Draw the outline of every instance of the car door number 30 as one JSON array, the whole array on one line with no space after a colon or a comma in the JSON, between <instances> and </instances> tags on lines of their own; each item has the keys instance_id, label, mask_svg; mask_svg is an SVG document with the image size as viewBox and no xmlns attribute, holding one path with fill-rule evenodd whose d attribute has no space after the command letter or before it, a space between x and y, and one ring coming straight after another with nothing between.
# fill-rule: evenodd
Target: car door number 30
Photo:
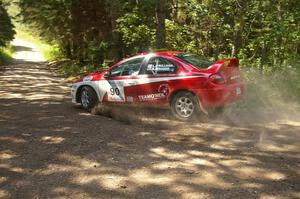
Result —
<instances>
[{"instance_id":1,"label":"car door number 30","mask_svg":"<svg viewBox=\"0 0 300 199\"><path fill-rule=\"evenodd\" d=\"M120 93L120 90L117 88L110 88L110 94L113 95L118 95L119 97Z\"/></svg>"}]
</instances>

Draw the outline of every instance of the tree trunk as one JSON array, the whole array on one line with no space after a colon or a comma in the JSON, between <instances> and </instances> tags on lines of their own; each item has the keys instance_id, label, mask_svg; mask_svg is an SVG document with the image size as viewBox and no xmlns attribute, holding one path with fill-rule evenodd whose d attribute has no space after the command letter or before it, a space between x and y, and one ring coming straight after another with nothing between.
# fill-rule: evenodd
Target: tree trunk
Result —
<instances>
[{"instance_id":1,"label":"tree trunk","mask_svg":"<svg viewBox=\"0 0 300 199\"><path fill-rule=\"evenodd\" d=\"M233 57L237 57L238 54L240 49L242 48L242 43L243 37L242 35L244 30L245 24L244 15L246 10L247 4L248 3L244 0L241 0L236 2L236 6L235 22L234 29L235 29L233 37L232 50L231 56Z\"/></svg>"},{"instance_id":2,"label":"tree trunk","mask_svg":"<svg viewBox=\"0 0 300 199\"><path fill-rule=\"evenodd\" d=\"M78 1L72 1L71 6L71 27L72 53L72 58L76 60L82 61L82 54L81 49L82 51L81 44L82 39L81 30L81 17L80 2Z\"/></svg>"},{"instance_id":3,"label":"tree trunk","mask_svg":"<svg viewBox=\"0 0 300 199\"><path fill-rule=\"evenodd\" d=\"M111 20L112 33L113 47L113 57L115 60L119 60L122 56L122 50L120 36L118 32L116 31L117 25L116 19L117 20L119 16L119 7L120 3L119 0L111 0L110 10Z\"/></svg>"},{"instance_id":4,"label":"tree trunk","mask_svg":"<svg viewBox=\"0 0 300 199\"><path fill-rule=\"evenodd\" d=\"M70 42L71 44L70 40L66 39L65 40L63 44L62 43L63 47L63 52L66 57L66 58L71 59L72 57L71 45Z\"/></svg>"},{"instance_id":5,"label":"tree trunk","mask_svg":"<svg viewBox=\"0 0 300 199\"><path fill-rule=\"evenodd\" d=\"M156 17L157 21L156 34L156 48L159 49L165 48L165 27L166 9L166 4L165 0L156 0Z\"/></svg>"}]
</instances>

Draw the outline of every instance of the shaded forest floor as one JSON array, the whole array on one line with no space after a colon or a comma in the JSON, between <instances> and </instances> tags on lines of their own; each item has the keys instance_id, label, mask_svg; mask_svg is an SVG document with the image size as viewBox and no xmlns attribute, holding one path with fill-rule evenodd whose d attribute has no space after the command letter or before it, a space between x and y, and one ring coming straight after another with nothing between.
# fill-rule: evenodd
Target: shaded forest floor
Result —
<instances>
[{"instance_id":1,"label":"shaded forest floor","mask_svg":"<svg viewBox=\"0 0 300 199\"><path fill-rule=\"evenodd\" d=\"M43 62L29 62L20 57L14 64L6 66L0 72L0 198L190 198L300 198L300 118L269 118L265 120L259 120L255 117L248 120L249 116L241 115L237 118L228 116L215 120L196 123L183 123L175 121L161 111L152 111L150 115L147 110L132 110L120 111L121 117L113 118L89 114L75 107L70 103L69 84ZM27 46L18 46L17 51L26 51L30 54L35 51Z\"/></svg>"}]
</instances>

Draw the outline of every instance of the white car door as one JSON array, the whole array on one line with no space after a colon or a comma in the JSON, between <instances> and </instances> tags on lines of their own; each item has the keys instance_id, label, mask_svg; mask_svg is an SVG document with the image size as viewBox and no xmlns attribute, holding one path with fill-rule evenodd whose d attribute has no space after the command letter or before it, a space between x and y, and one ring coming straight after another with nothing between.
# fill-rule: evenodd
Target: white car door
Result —
<instances>
[{"instance_id":1,"label":"white car door","mask_svg":"<svg viewBox=\"0 0 300 199\"><path fill-rule=\"evenodd\" d=\"M130 60L119 65L111 69L107 74L104 81L101 81L99 86L101 91L101 93L106 93L107 95L107 100L110 102L125 102L126 100L125 87L132 86L136 83L134 77L138 75L139 71L144 59L144 57L140 57L142 58L138 58Z\"/></svg>"}]
</instances>

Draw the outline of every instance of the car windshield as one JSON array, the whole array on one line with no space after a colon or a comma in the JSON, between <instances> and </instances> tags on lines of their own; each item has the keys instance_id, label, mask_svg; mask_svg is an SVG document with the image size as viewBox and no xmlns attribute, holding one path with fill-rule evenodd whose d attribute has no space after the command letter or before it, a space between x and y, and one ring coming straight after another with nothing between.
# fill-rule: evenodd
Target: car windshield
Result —
<instances>
[{"instance_id":1,"label":"car windshield","mask_svg":"<svg viewBox=\"0 0 300 199\"><path fill-rule=\"evenodd\" d=\"M174 56L200 69L200 68L204 68L208 67L214 63L210 61L206 58L195 54L185 54L181 53L183 54L175 54Z\"/></svg>"}]
</instances>

